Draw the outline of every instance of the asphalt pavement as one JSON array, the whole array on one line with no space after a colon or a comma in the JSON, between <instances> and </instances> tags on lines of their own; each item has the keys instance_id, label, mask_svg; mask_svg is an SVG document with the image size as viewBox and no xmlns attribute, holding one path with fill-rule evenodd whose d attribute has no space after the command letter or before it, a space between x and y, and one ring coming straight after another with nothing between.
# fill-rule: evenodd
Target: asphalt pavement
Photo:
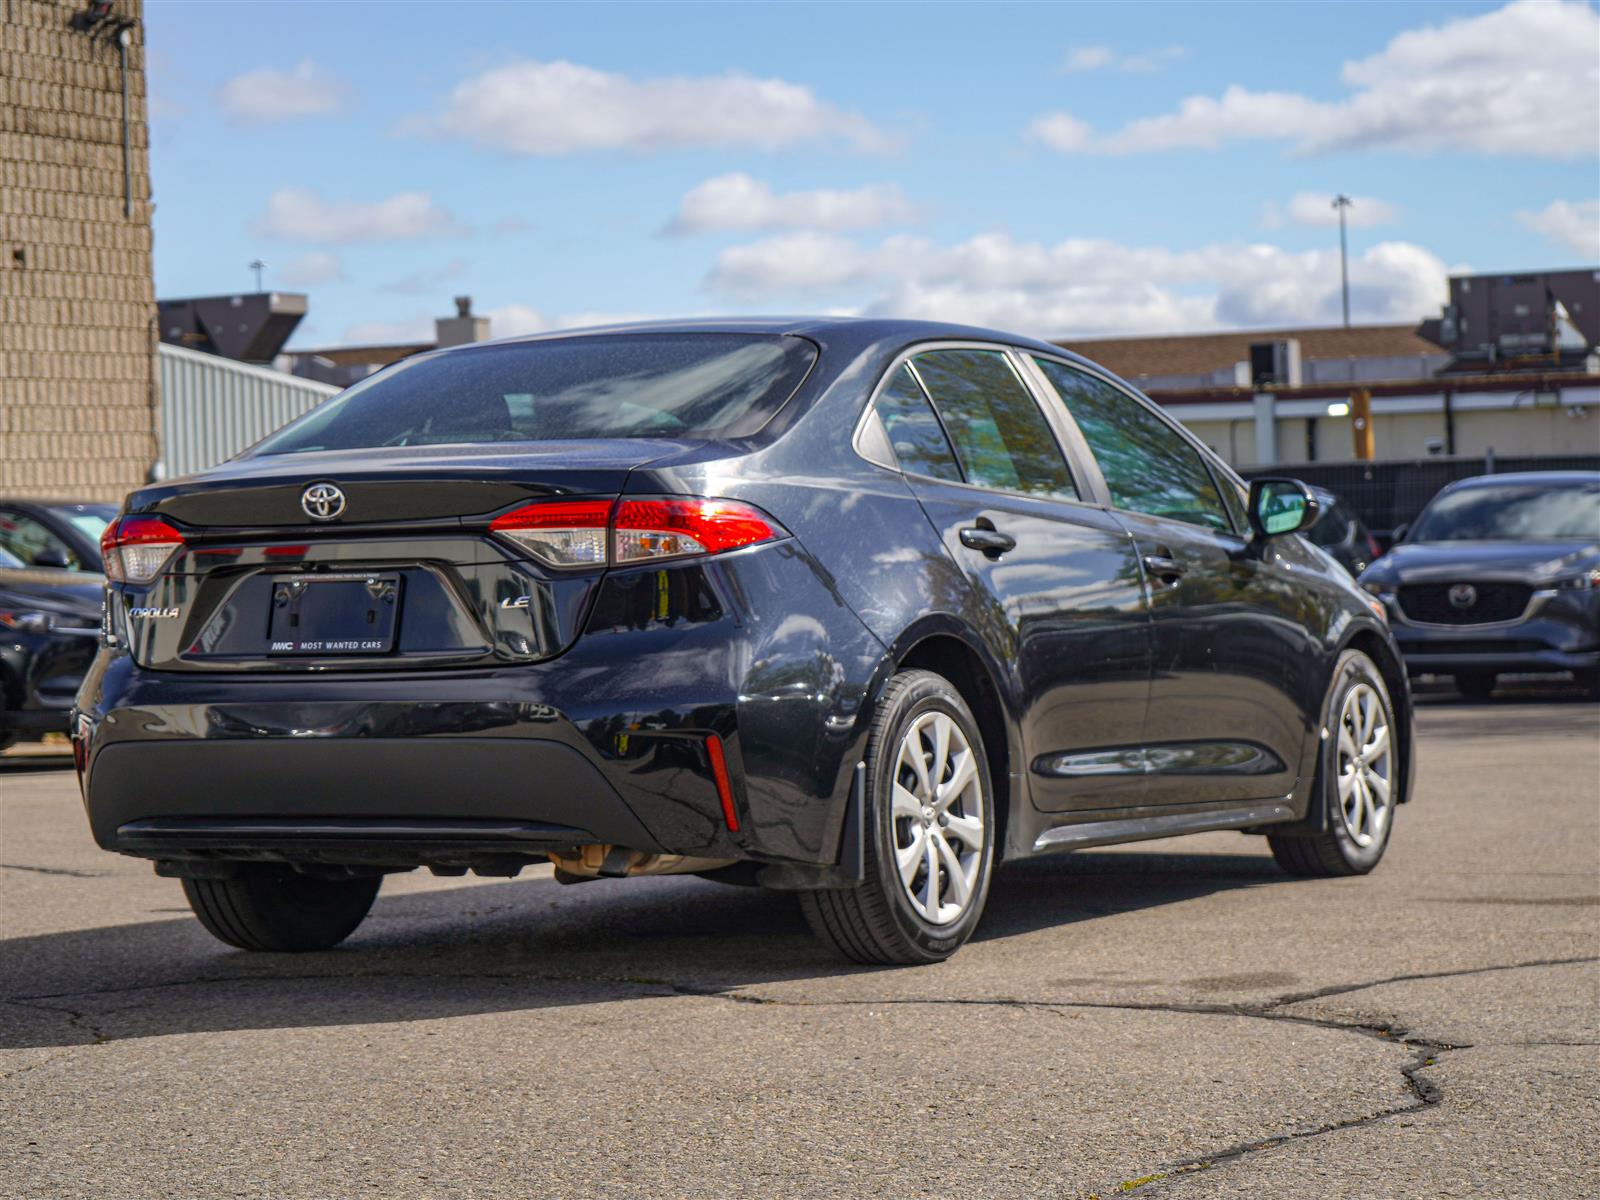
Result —
<instances>
[{"instance_id":1,"label":"asphalt pavement","mask_svg":"<svg viewBox=\"0 0 1600 1200\"><path fill-rule=\"evenodd\" d=\"M1422 704L1420 794L1400 813L1387 860L1368 878L1305 882L1280 875L1260 839L1222 833L1038 860L1000 871L978 937L946 965L868 970L838 963L810 938L791 897L681 877L558 886L544 867L507 881L391 876L367 924L339 950L303 956L247 955L214 942L188 914L178 883L92 846L70 769L41 758L0 759L0 1196L9 1197L856 1197L1575 1197L1600 1190L1600 706L1541 692L1479 706L1431 696Z\"/></svg>"}]
</instances>

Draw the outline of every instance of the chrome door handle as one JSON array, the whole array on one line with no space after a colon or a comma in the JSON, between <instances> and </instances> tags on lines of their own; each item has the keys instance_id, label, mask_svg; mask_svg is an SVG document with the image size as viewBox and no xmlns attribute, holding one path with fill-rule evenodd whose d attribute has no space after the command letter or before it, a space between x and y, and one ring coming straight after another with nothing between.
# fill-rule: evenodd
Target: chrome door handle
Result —
<instances>
[{"instance_id":1,"label":"chrome door handle","mask_svg":"<svg viewBox=\"0 0 1600 1200\"><path fill-rule=\"evenodd\" d=\"M962 544L968 548L978 550L993 558L1015 548L1017 542L1014 537L991 528L973 526L960 529L959 538Z\"/></svg>"},{"instance_id":2,"label":"chrome door handle","mask_svg":"<svg viewBox=\"0 0 1600 1200\"><path fill-rule=\"evenodd\" d=\"M1148 574L1155 580L1168 585L1173 585L1180 581L1186 571L1186 567L1167 553L1153 553L1143 556L1143 563Z\"/></svg>"}]
</instances>

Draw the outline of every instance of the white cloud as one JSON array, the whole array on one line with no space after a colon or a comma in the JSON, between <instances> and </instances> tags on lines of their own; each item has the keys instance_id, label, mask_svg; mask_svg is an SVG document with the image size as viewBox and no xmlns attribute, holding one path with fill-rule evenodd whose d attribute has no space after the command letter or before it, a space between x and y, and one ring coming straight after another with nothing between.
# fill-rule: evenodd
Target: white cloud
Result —
<instances>
[{"instance_id":1,"label":"white cloud","mask_svg":"<svg viewBox=\"0 0 1600 1200\"><path fill-rule=\"evenodd\" d=\"M1234 84L1217 97L1198 95L1185 98L1173 113L1136 120L1114 132L1094 136L1070 113L1046 114L1029 125L1030 135L1061 151L1124 154L1185 148L1213 149L1237 140L1280 141L1305 154L1362 148L1418 152L1459 151L1558 158L1592 156L1600 144L1600 107L1591 102L1600 86L1600 15L1583 0L1518 0L1500 10L1401 33L1370 58L1345 63L1340 78L1352 92L1343 100L1325 101L1290 92L1258 92ZM1051 125L1083 133L1058 140L1046 135Z\"/></svg>"},{"instance_id":2,"label":"white cloud","mask_svg":"<svg viewBox=\"0 0 1600 1200\"><path fill-rule=\"evenodd\" d=\"M341 280L344 276L342 263L339 257L331 253L316 251L301 256L293 260L278 272L278 278L286 287L310 287Z\"/></svg>"},{"instance_id":3,"label":"white cloud","mask_svg":"<svg viewBox=\"0 0 1600 1200\"><path fill-rule=\"evenodd\" d=\"M1056 112L1036 118L1027 129L1027 137L1062 153L1072 153L1088 149L1093 141L1094 135L1092 127L1088 123L1061 112Z\"/></svg>"},{"instance_id":4,"label":"white cloud","mask_svg":"<svg viewBox=\"0 0 1600 1200\"><path fill-rule=\"evenodd\" d=\"M848 190L824 189L778 193L767 183L740 172L715 177L696 186L685 195L667 232L681 234L723 230L752 231L791 228L826 230L864 229L914 221L919 214L897 184L884 183Z\"/></svg>"},{"instance_id":5,"label":"white cloud","mask_svg":"<svg viewBox=\"0 0 1600 1200\"><path fill-rule=\"evenodd\" d=\"M782 235L722 252L707 279L706 287L748 303L796 296L830 307L852 307L868 313L965 321L1045 335L1156 332L1334 322L1340 318L1338 250L1292 253L1271 245L1214 244L1191 251L1125 246L1097 239L1069 239L1054 245L1019 242L1005 234L983 234L954 245L940 245L920 237L896 236L869 247L845 238L808 232ZM1413 321L1436 310L1445 298L1446 266L1425 249L1404 242L1377 244L1350 262L1353 315L1364 321Z\"/></svg>"},{"instance_id":6,"label":"white cloud","mask_svg":"<svg viewBox=\"0 0 1600 1200\"><path fill-rule=\"evenodd\" d=\"M262 67L230 78L218 88L216 98L223 111L235 121L262 123L321 115L334 115L346 110L350 94L348 85L311 60L305 59L290 70Z\"/></svg>"},{"instance_id":7,"label":"white cloud","mask_svg":"<svg viewBox=\"0 0 1600 1200\"><path fill-rule=\"evenodd\" d=\"M446 210L434 203L429 193L404 192L376 202L327 201L310 189L282 188L271 194L264 213L252 226L257 236L309 242L346 243L365 241L394 241L460 235L469 231Z\"/></svg>"},{"instance_id":8,"label":"white cloud","mask_svg":"<svg viewBox=\"0 0 1600 1200\"><path fill-rule=\"evenodd\" d=\"M769 150L800 142L837 139L861 150L882 150L888 140L865 119L822 101L807 86L734 72L714 77L671 77L639 80L573 63L523 61L489 70L457 84L439 117L414 119L401 126L406 131L458 137L488 148L526 155L557 155L590 150L651 151L677 147L750 146Z\"/></svg>"},{"instance_id":9,"label":"white cloud","mask_svg":"<svg viewBox=\"0 0 1600 1200\"><path fill-rule=\"evenodd\" d=\"M1080 46L1071 50L1063 64L1063 70L1069 73L1089 72L1107 67L1115 61L1116 55L1108 46Z\"/></svg>"},{"instance_id":10,"label":"white cloud","mask_svg":"<svg viewBox=\"0 0 1600 1200\"><path fill-rule=\"evenodd\" d=\"M1538 212L1522 211L1517 214L1518 221L1524 226L1544 236L1590 264L1600 260L1600 199L1573 203L1557 200Z\"/></svg>"},{"instance_id":11,"label":"white cloud","mask_svg":"<svg viewBox=\"0 0 1600 1200\"><path fill-rule=\"evenodd\" d=\"M1062 69L1068 73L1081 73L1113 68L1126 73L1146 74L1155 72L1186 56L1188 52L1184 46L1170 45L1126 55L1122 55L1108 47L1100 45L1075 47L1067 56Z\"/></svg>"},{"instance_id":12,"label":"white cloud","mask_svg":"<svg viewBox=\"0 0 1600 1200\"><path fill-rule=\"evenodd\" d=\"M438 269L416 271L404 277L379 285L379 291L402 294L425 294L432 292L461 277L466 273L468 265L464 258L455 257Z\"/></svg>"},{"instance_id":13,"label":"white cloud","mask_svg":"<svg viewBox=\"0 0 1600 1200\"><path fill-rule=\"evenodd\" d=\"M1333 207L1334 194L1304 191L1295 194L1283 207L1271 201L1263 205L1259 222L1266 228L1280 228L1287 224L1316 227L1336 227L1339 221L1338 212ZM1346 221L1349 228L1364 228L1396 222L1400 216L1399 207L1371 196L1350 196L1351 204L1346 210Z\"/></svg>"}]
</instances>

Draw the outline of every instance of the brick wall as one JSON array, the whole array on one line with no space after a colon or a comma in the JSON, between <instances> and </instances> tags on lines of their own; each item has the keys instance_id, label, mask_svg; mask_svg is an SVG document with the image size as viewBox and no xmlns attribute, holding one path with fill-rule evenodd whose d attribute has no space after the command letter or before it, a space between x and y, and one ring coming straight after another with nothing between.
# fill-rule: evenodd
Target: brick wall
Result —
<instances>
[{"instance_id":1,"label":"brick wall","mask_svg":"<svg viewBox=\"0 0 1600 1200\"><path fill-rule=\"evenodd\" d=\"M69 20L85 5L54 0L0 0L0 495L117 500L144 481L157 452L157 408L147 123L141 0L115 0L112 17L135 19L128 56L132 215L124 215L121 80L117 47L104 28L90 34L70 29Z\"/></svg>"}]
</instances>

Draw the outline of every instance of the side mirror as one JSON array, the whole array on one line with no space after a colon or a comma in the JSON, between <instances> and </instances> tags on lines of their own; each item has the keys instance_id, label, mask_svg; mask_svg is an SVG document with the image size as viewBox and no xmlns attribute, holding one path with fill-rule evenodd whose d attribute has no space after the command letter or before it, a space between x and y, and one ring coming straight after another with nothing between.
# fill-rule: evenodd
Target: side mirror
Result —
<instances>
[{"instance_id":1,"label":"side mirror","mask_svg":"<svg viewBox=\"0 0 1600 1200\"><path fill-rule=\"evenodd\" d=\"M32 565L36 567L59 569L70 569L73 564L69 552L61 546L48 546L39 550L33 557Z\"/></svg>"},{"instance_id":2,"label":"side mirror","mask_svg":"<svg viewBox=\"0 0 1600 1200\"><path fill-rule=\"evenodd\" d=\"M1320 511L1317 499L1308 486L1301 481L1290 478L1266 477L1251 481L1249 497L1249 512L1251 523L1259 535L1270 537L1292 533L1309 527L1316 519Z\"/></svg>"},{"instance_id":3,"label":"side mirror","mask_svg":"<svg viewBox=\"0 0 1600 1200\"><path fill-rule=\"evenodd\" d=\"M1390 544L1395 545L1403 542L1410 529L1410 523L1406 522L1396 526L1392 532L1390 538Z\"/></svg>"}]
</instances>

